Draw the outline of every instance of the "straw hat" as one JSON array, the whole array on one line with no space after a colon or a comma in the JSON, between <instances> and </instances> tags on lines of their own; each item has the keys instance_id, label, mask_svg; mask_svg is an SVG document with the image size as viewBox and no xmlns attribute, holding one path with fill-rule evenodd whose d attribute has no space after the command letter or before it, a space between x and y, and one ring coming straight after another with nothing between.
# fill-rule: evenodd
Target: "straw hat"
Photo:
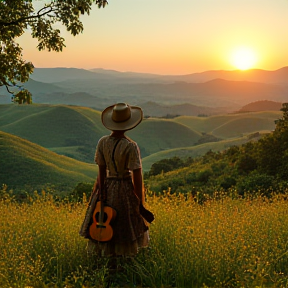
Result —
<instances>
[{"instance_id":1,"label":"straw hat","mask_svg":"<svg viewBox=\"0 0 288 288\"><path fill-rule=\"evenodd\" d=\"M102 116L101 117L103 125L108 129L113 131L117 131L122 130L122 131L129 130L133 129L135 127L142 121L143 117L143 113L141 108L136 106L129 106L128 104L124 103L118 103L116 104L108 107L102 112Z\"/></svg>"}]
</instances>

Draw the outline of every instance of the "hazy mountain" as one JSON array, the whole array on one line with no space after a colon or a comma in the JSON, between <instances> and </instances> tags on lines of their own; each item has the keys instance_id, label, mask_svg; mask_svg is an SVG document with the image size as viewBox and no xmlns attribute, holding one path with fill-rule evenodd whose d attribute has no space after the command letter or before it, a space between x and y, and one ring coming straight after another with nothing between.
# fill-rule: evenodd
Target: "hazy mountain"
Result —
<instances>
[{"instance_id":1,"label":"hazy mountain","mask_svg":"<svg viewBox=\"0 0 288 288\"><path fill-rule=\"evenodd\" d=\"M60 82L71 79L79 79L77 80L84 79L95 79L95 75L96 74L91 71L83 69L59 67L60 68L35 68L33 72L30 77L34 80L41 82L48 83L53 83Z\"/></svg>"},{"instance_id":2,"label":"hazy mountain","mask_svg":"<svg viewBox=\"0 0 288 288\"><path fill-rule=\"evenodd\" d=\"M210 81L202 83L175 82L171 83L129 83L112 83L108 84L101 81L89 80L68 80L57 84L57 90L61 86L62 92L69 91L68 93L84 92L103 99L104 103L127 102L131 104L140 104L151 101L155 102L161 105L176 105L188 103L198 106L215 107L229 107L231 111L239 109L240 107L249 103L261 100L267 100L281 102L288 101L288 86L282 85L264 83L260 83L244 81L231 81L220 79L215 79ZM52 99L59 96L50 94L52 104ZM95 107L94 101L90 107ZM36 94L32 96L36 99ZM66 102L62 104L71 104Z\"/></svg>"},{"instance_id":3,"label":"hazy mountain","mask_svg":"<svg viewBox=\"0 0 288 288\"><path fill-rule=\"evenodd\" d=\"M221 79L233 81L244 81L266 83L270 83L283 84L288 85L288 67L284 67L274 71L270 71L258 69L252 69L243 71L241 70L226 71L224 70L214 70L197 73L182 75L174 76L176 75L167 76L163 76L163 79L168 80L174 81L197 82L206 82L215 79Z\"/></svg>"},{"instance_id":4,"label":"hazy mountain","mask_svg":"<svg viewBox=\"0 0 288 288\"><path fill-rule=\"evenodd\" d=\"M162 83L181 81L194 83L205 82L216 79L221 79L233 81L244 81L265 83L288 84L288 67L284 67L277 70L272 71L257 69L252 69L244 71L240 70L234 70L230 71L224 70L216 70L206 71L199 73L195 73L183 75L161 75L145 73L127 72L121 72L113 70L107 70L99 68L89 70L73 68L35 68L31 78L37 81L48 83L62 82L68 80L87 80L92 79L96 80L99 79L107 81L124 81L127 83L148 81Z\"/></svg>"},{"instance_id":5,"label":"hazy mountain","mask_svg":"<svg viewBox=\"0 0 288 288\"><path fill-rule=\"evenodd\" d=\"M45 104L56 104L71 105L87 107L96 108L103 108L107 106L107 100L103 99L99 97L90 95L89 93L83 92L68 93L60 92L56 92L54 93L44 94L38 93L34 96L33 101L34 103Z\"/></svg>"},{"instance_id":6,"label":"hazy mountain","mask_svg":"<svg viewBox=\"0 0 288 288\"><path fill-rule=\"evenodd\" d=\"M258 101L251 103L248 104L242 107L238 112L247 112L264 111L280 111L281 107L282 109L282 104L281 102L277 102L265 100L263 101Z\"/></svg>"},{"instance_id":7,"label":"hazy mountain","mask_svg":"<svg viewBox=\"0 0 288 288\"><path fill-rule=\"evenodd\" d=\"M35 80L40 82L49 83L57 83L66 81L77 80L86 80L103 81L106 83L110 83L123 82L127 83L148 82L161 82L159 83L170 81L163 79L161 75L140 73L132 72L121 72L113 70L107 70L98 68L96 69L89 70L73 68L63 68L35 68L33 72L30 77Z\"/></svg>"},{"instance_id":8,"label":"hazy mountain","mask_svg":"<svg viewBox=\"0 0 288 288\"><path fill-rule=\"evenodd\" d=\"M151 79L164 77L162 75L149 73L145 73L129 72L121 72L114 70L109 70L101 68L96 68L89 70L95 73L109 75L118 77L123 78L147 78Z\"/></svg>"},{"instance_id":9,"label":"hazy mountain","mask_svg":"<svg viewBox=\"0 0 288 288\"><path fill-rule=\"evenodd\" d=\"M68 90L67 88L57 86L57 84L47 83L36 81L31 78L26 82L20 85L22 86L22 87L28 90L32 93L33 97L35 95L41 95L56 92L64 92ZM4 96L10 96L8 97L10 100L11 94L7 92L6 88L2 86L1 88L0 86L0 93ZM16 88L12 87L10 89L11 92L18 92L20 88ZM3 104L5 103L0 103Z\"/></svg>"},{"instance_id":10,"label":"hazy mountain","mask_svg":"<svg viewBox=\"0 0 288 288\"><path fill-rule=\"evenodd\" d=\"M124 97L124 89L126 92L126 99L136 94L139 98L153 101L164 104L177 104L188 103L199 106L218 107L235 107L238 105L244 106L248 103L260 100L268 100L282 102L288 101L288 86L277 85L275 84L257 83L244 81L229 81L220 79L216 79L203 83L197 83L177 82L169 84L138 84L126 86L122 85L123 86L118 85L118 93Z\"/></svg>"},{"instance_id":11,"label":"hazy mountain","mask_svg":"<svg viewBox=\"0 0 288 288\"><path fill-rule=\"evenodd\" d=\"M99 69L88 70L72 68L36 68L29 81L22 86L32 92L34 103L77 105L96 108L100 110L116 102L127 102L133 105L139 105L145 107L145 115L162 116L169 114L183 115L214 114L232 112L236 111L248 103L265 100L280 102L288 102L288 66L274 71L257 70L239 71L209 71L187 75L159 75L143 73L121 72L110 70ZM8 97L0 97L0 103L8 103L12 100L4 87L0 87L0 94ZM153 102L157 104L152 107L148 102Z\"/></svg>"}]
</instances>

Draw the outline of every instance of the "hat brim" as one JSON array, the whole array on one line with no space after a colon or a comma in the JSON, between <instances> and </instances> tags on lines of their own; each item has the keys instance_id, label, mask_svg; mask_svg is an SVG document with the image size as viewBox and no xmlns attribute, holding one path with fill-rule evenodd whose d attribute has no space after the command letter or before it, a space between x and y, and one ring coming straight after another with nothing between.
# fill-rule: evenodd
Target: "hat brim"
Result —
<instances>
[{"instance_id":1,"label":"hat brim","mask_svg":"<svg viewBox=\"0 0 288 288\"><path fill-rule=\"evenodd\" d=\"M143 118L143 112L141 108L136 106L130 106L131 116L129 119L123 122L116 122L112 120L112 117L113 109L115 105L114 105L107 107L102 113L101 118L103 125L108 129L114 131L123 131L130 130L134 128L139 124L140 124Z\"/></svg>"}]
</instances>

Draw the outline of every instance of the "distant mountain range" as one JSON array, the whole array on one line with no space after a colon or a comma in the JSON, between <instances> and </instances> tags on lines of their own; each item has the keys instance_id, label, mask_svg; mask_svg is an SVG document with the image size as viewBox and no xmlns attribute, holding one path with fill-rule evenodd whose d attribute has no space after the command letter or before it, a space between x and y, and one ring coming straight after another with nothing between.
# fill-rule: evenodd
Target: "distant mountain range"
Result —
<instances>
[{"instance_id":1,"label":"distant mountain range","mask_svg":"<svg viewBox=\"0 0 288 288\"><path fill-rule=\"evenodd\" d=\"M224 71L226 70L214 70L184 75L164 75L144 73L128 72L121 72L113 70L107 70L99 68L89 70L73 68L35 68L31 78L39 82L50 83L62 82L66 80L85 80L90 79L113 80L117 79L119 81L134 82L163 82L169 83L177 81L181 81L191 83L205 82L216 79L223 79L231 81L244 81L264 83L288 84L288 66L277 70L271 71L256 69L252 69L244 71L240 70Z\"/></svg>"},{"instance_id":2,"label":"distant mountain range","mask_svg":"<svg viewBox=\"0 0 288 288\"><path fill-rule=\"evenodd\" d=\"M206 82L215 79L224 79L230 81L243 81L263 83L278 84L288 85L288 66L272 71L257 69L243 70L234 70L230 71L220 70L215 70L207 71L200 73L196 73L185 75L175 76L165 76L166 81L170 77L173 81L177 81L194 82L192 83L201 82Z\"/></svg>"},{"instance_id":3,"label":"distant mountain range","mask_svg":"<svg viewBox=\"0 0 288 288\"><path fill-rule=\"evenodd\" d=\"M33 103L74 105L88 107L101 110L107 106L117 102L125 102L143 107L145 116L164 117L168 115L214 115L239 111L244 106L250 103L264 100L282 103L288 101L288 66L274 71L268 71L256 69L245 71L210 71L185 75L162 75L128 72L120 72L111 70L97 69L88 70L72 68L35 68L30 80L22 85L33 94ZM2 86L0 92L0 104L6 104L11 102L9 95Z\"/></svg>"}]
</instances>

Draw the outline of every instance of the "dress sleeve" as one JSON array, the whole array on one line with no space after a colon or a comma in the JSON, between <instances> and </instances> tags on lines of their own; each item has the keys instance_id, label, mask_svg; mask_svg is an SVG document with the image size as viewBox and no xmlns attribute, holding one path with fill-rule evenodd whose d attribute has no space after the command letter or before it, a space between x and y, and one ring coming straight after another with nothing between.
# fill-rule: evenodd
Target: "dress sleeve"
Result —
<instances>
[{"instance_id":1,"label":"dress sleeve","mask_svg":"<svg viewBox=\"0 0 288 288\"><path fill-rule=\"evenodd\" d=\"M138 145L134 142L135 143L130 143L129 151L128 156L128 160L127 167L129 170L133 170L137 169L142 168L142 166L140 152Z\"/></svg>"},{"instance_id":2,"label":"dress sleeve","mask_svg":"<svg viewBox=\"0 0 288 288\"><path fill-rule=\"evenodd\" d=\"M97 164L100 165L106 165L106 164L103 152L103 138L101 138L98 142L96 149L95 155L95 159L94 159Z\"/></svg>"}]
</instances>

